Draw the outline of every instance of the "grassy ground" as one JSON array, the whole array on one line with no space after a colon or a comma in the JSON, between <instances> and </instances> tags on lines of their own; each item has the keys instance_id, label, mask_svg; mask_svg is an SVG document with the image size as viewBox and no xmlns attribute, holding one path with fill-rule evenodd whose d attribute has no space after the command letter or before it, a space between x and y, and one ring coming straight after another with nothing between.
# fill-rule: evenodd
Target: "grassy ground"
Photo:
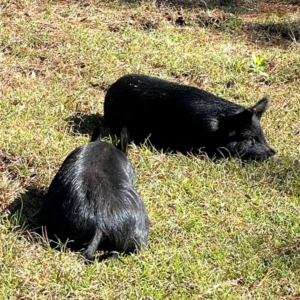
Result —
<instances>
[{"instance_id":1,"label":"grassy ground","mask_svg":"<svg viewBox=\"0 0 300 300\"><path fill-rule=\"evenodd\" d=\"M298 1L230 1L221 7L219 1L86 1L48 0L22 1L0 0L0 206L2 211L0 219L0 299L300 299L300 227L299 212L300 182L300 131L300 45L300 7ZM137 189L146 203L151 221L149 247L137 255L124 258L125 264L115 261L96 262L88 266L78 253L51 249L35 232L38 209L52 179L67 154L76 147L87 142L93 126L102 121L104 95L108 87L120 76L131 71L154 75L174 81L197 86L246 106L252 105L261 97L267 94L271 99L270 110L263 116L262 123L267 139L278 151L278 159L257 163L243 164L238 160L212 162L205 158L161 153L146 147L131 147L129 155L137 175Z\"/></svg>"}]
</instances>

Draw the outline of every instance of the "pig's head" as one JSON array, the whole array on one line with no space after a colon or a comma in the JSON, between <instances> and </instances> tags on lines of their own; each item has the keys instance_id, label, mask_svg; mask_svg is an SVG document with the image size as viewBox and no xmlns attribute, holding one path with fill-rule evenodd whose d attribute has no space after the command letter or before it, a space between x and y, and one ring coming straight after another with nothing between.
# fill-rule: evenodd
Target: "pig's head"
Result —
<instances>
[{"instance_id":1,"label":"pig's head","mask_svg":"<svg viewBox=\"0 0 300 300\"><path fill-rule=\"evenodd\" d=\"M261 161L273 156L276 152L268 145L261 127L260 120L263 113L267 110L269 101L268 97L264 97L251 107L245 109L233 115L222 117L219 121L219 127L226 138L224 148L221 152L225 153L227 150L231 156L238 156L245 160L256 160Z\"/></svg>"}]
</instances>

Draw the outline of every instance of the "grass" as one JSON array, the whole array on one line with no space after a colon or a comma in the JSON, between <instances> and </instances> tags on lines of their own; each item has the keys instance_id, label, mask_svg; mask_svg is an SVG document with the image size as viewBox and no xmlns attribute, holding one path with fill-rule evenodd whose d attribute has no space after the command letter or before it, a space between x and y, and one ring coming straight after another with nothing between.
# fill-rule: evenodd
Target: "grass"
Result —
<instances>
[{"instance_id":1,"label":"grass","mask_svg":"<svg viewBox=\"0 0 300 300\"><path fill-rule=\"evenodd\" d=\"M298 33L286 34L286 26L292 30L299 20L300 6L294 1L232 1L230 5L218 6L216 1L199 2L195 1L162 2L148 1L21 1L2 0L0 4L0 129L0 206L2 211L0 219L0 299L300 299L300 222L299 218L300 174L299 122L300 106L299 96L300 58ZM148 208L151 224L149 247L136 256L123 257L125 264L109 260L88 265L77 252L51 250L46 241L35 234L38 211L48 186L67 154L75 148L87 142L93 126L102 121L104 97L108 87L119 77L130 71L154 75L174 81L197 86L248 107L265 95L271 95L270 109L261 120L267 139L278 151L278 159L257 163L242 164L239 160L213 162L205 158L162 153L148 147L130 147L129 157L136 171L137 179L136 187ZM267 62L262 72L251 72L252 54L262 57Z\"/></svg>"}]
</instances>

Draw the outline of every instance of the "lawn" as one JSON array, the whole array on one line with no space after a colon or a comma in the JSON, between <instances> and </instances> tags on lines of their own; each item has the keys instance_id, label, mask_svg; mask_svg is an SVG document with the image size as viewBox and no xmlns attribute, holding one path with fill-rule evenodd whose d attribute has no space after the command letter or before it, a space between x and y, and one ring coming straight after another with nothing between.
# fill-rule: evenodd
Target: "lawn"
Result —
<instances>
[{"instance_id":1,"label":"lawn","mask_svg":"<svg viewBox=\"0 0 300 300\"><path fill-rule=\"evenodd\" d=\"M0 299L300 299L300 42L300 2L293 0L251 1L247 0L225 1L160 1L26 0L22 1L0 0L0 7L0 270ZM278 151L276 158L260 162L244 163L237 159L213 161L204 156L163 153L147 145L142 146L130 145L129 156L137 176L136 188L146 204L151 222L148 247L137 255L122 257L123 263L117 260L109 260L87 264L81 255L66 248L59 250L50 248L48 241L37 234L38 213L49 184L66 156L75 148L88 142L94 126L103 122L103 103L105 94L110 85L121 76L128 73L141 73L199 87L244 106L250 106L265 95L270 95L270 107L261 120L267 141Z\"/></svg>"}]
</instances>

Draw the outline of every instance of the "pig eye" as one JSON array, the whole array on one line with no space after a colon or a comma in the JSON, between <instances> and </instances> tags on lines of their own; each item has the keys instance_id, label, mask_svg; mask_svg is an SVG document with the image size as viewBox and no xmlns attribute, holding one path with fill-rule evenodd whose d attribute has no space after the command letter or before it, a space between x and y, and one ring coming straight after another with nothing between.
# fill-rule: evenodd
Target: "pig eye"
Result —
<instances>
[{"instance_id":1,"label":"pig eye","mask_svg":"<svg viewBox=\"0 0 300 300\"><path fill-rule=\"evenodd\" d=\"M249 138L249 143L252 145L256 144L255 143L255 139L253 138Z\"/></svg>"}]
</instances>

